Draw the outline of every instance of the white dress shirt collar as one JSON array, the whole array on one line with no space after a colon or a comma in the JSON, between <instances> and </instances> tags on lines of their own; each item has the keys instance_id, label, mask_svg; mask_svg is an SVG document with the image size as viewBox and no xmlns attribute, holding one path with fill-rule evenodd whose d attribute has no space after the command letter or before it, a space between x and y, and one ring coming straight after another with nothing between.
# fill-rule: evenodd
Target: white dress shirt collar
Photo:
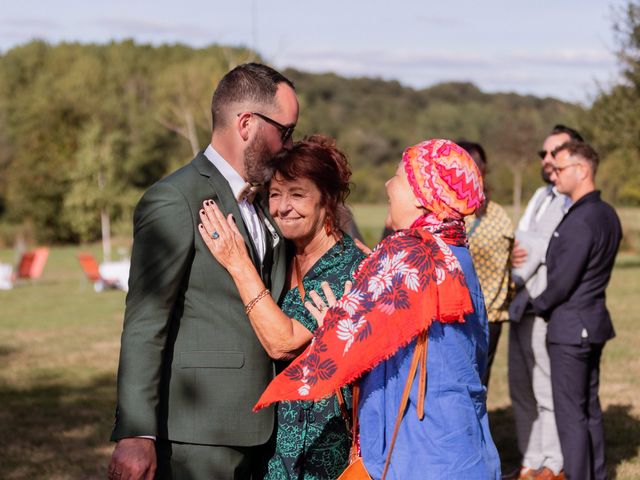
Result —
<instances>
[{"instance_id":1,"label":"white dress shirt collar","mask_svg":"<svg viewBox=\"0 0 640 480\"><path fill-rule=\"evenodd\" d=\"M205 149L204 154L225 178L229 184L235 198L237 198L240 192L246 183L246 182L234 168L215 150L211 144Z\"/></svg>"}]
</instances>

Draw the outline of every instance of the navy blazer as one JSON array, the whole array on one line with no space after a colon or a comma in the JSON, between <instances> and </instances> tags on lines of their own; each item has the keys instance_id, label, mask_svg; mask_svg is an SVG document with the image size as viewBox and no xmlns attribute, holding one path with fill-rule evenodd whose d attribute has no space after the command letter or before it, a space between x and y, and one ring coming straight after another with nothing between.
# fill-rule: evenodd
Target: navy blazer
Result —
<instances>
[{"instance_id":1,"label":"navy blazer","mask_svg":"<svg viewBox=\"0 0 640 480\"><path fill-rule=\"evenodd\" d=\"M547 336L548 342L564 344L581 344L584 338L591 343L603 343L615 335L613 327L605 301L605 290L608 284L622 236L621 225L615 210L608 204L601 200L599 191L594 191L585 195L574 203L552 236L546 255L548 285L546 290L532 301L534 312L549 321Z\"/></svg>"}]
</instances>

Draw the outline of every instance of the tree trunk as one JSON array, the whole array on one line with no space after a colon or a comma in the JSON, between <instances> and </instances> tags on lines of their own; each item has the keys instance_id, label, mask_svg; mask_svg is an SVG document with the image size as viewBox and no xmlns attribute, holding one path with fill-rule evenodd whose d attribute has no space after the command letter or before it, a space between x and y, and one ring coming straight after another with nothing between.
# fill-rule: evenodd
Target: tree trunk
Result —
<instances>
[{"instance_id":1,"label":"tree trunk","mask_svg":"<svg viewBox=\"0 0 640 480\"><path fill-rule=\"evenodd\" d=\"M519 218L520 214L522 198L522 168L517 167L513 169L513 206L514 210L513 214L513 218Z\"/></svg>"},{"instance_id":2,"label":"tree trunk","mask_svg":"<svg viewBox=\"0 0 640 480\"><path fill-rule=\"evenodd\" d=\"M193 116L190 110L186 109L184 114L186 123L187 132L187 136L191 146L192 150L194 156L199 152L200 146L198 141L196 128Z\"/></svg>"},{"instance_id":3,"label":"tree trunk","mask_svg":"<svg viewBox=\"0 0 640 480\"><path fill-rule=\"evenodd\" d=\"M110 219L106 208L102 208L100 213L101 217L101 230L102 236L103 258L103 262L107 262L110 261L111 248L110 227ZM99 190L103 190L105 185L104 174L100 171L98 175L98 184Z\"/></svg>"},{"instance_id":4,"label":"tree trunk","mask_svg":"<svg viewBox=\"0 0 640 480\"><path fill-rule=\"evenodd\" d=\"M107 262L111 260L110 255L111 251L110 230L110 219L107 211L103 209L101 212L101 221L102 237L103 257L103 261Z\"/></svg>"}]
</instances>

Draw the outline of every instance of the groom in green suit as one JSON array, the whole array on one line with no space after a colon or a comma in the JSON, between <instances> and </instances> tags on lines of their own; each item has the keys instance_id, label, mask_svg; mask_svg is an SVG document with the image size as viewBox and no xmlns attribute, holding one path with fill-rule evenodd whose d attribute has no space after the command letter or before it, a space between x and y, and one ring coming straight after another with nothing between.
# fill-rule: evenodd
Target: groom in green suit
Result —
<instances>
[{"instance_id":1,"label":"groom in green suit","mask_svg":"<svg viewBox=\"0 0 640 480\"><path fill-rule=\"evenodd\" d=\"M226 214L232 213L257 267L276 302L283 288L286 273L284 247L265 205L248 194L248 186L266 182L269 176L268 159L289 146L298 115L298 104L293 84L278 72L264 65L252 63L238 66L224 76L212 97L212 143L187 165L152 186L141 199L134 213L134 239L118 374L118 402L112 440L117 442L107 473L111 480L167 478L186 479L243 479L260 478L274 426L274 414L271 408L253 414L251 408L274 375L274 365L259 343L245 312L245 308L229 274L211 255L197 230L203 201L212 198Z\"/></svg>"}]
</instances>

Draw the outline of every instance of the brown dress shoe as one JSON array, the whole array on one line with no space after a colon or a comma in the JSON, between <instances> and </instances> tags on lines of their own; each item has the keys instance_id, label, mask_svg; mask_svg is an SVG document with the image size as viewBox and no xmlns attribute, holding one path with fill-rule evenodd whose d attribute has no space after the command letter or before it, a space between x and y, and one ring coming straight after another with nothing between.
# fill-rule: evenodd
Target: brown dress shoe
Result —
<instances>
[{"instance_id":1,"label":"brown dress shoe","mask_svg":"<svg viewBox=\"0 0 640 480\"><path fill-rule=\"evenodd\" d=\"M536 472L532 469L527 467L521 466L516 470L508 474L502 475L502 480L533 480L534 478L533 474Z\"/></svg>"},{"instance_id":2,"label":"brown dress shoe","mask_svg":"<svg viewBox=\"0 0 640 480\"><path fill-rule=\"evenodd\" d=\"M535 480L565 480L565 476L563 470L557 475L554 474L553 471L546 467L543 467L533 472L533 476L531 477Z\"/></svg>"}]
</instances>

